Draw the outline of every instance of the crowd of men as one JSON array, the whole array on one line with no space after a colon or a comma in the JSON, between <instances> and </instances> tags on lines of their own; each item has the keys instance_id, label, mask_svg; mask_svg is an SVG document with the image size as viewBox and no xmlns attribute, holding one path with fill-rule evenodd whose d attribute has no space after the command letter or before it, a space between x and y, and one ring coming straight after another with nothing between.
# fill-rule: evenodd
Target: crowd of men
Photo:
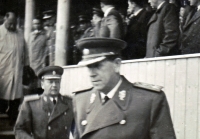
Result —
<instances>
[{"instance_id":1,"label":"crowd of men","mask_svg":"<svg viewBox=\"0 0 200 139\"><path fill-rule=\"evenodd\" d=\"M128 0L128 6L126 14L120 9L116 7L116 0L101 0L99 7L94 7L91 22L86 15L79 15L79 26L71 26L70 35L69 54L71 64L83 65L88 67L93 88L76 92L72 102L71 98L61 96L59 93L61 76L63 73L63 69L54 65L55 52L56 22L56 15L54 11L47 11L43 13L43 17L37 15L33 20L33 29L30 35L27 45L28 51L26 51L24 43L23 32L16 28L17 21L15 13L9 12L5 15L4 23L0 27L0 93L1 113L8 113L12 123L16 121L20 99L23 98L26 89L22 84L29 86L27 94L42 94L41 96L31 97L25 97L15 126L15 133L17 138L36 138L40 139L45 138L68 138L71 130L74 134L75 138L89 139L98 138L104 139L113 138L117 139L128 138L153 139L164 138L176 139L170 115L169 107L164 93L159 86L154 86L138 83L132 84L124 77L120 75L121 58L126 60L131 59L148 58L183 54L200 53L200 39L199 30L200 14L199 10L200 4L200 0L190 0L190 5L189 3L180 8L178 4L173 1L163 0L149 0L150 6L144 0ZM74 130L74 120L75 122L75 133ZM30 76L32 80L27 80Z\"/></svg>"}]
</instances>

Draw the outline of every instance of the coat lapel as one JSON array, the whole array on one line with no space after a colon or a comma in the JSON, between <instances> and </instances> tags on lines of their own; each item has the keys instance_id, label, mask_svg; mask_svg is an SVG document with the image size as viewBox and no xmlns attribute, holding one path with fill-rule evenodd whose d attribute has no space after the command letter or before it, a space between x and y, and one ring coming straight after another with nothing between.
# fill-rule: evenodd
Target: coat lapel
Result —
<instances>
[{"instance_id":1,"label":"coat lapel","mask_svg":"<svg viewBox=\"0 0 200 139\"><path fill-rule=\"evenodd\" d=\"M111 99L106 103L103 105L102 105L99 93L97 92L95 93L96 95L95 101L88 106L87 111L87 118L86 116L87 121L87 125L85 125L85 129L82 135L80 136L82 137L87 134L97 130L103 128L116 124L117 124L121 123L119 122L126 119L126 117L124 111L125 110L127 109L130 103L130 95L131 95L129 91L132 86L123 76L122 79L122 83L112 99Z\"/></svg>"},{"instance_id":2,"label":"coat lapel","mask_svg":"<svg viewBox=\"0 0 200 139\"><path fill-rule=\"evenodd\" d=\"M49 123L55 119L68 109L69 109L69 106L67 104L63 103L60 96L59 95L58 100L55 107L54 108L48 122Z\"/></svg>"},{"instance_id":3,"label":"coat lapel","mask_svg":"<svg viewBox=\"0 0 200 139\"><path fill-rule=\"evenodd\" d=\"M130 97L131 99L130 95L131 95L130 91L132 88L132 84L127 81L124 77L123 75L122 77L122 83L115 94L113 98L114 102L123 110L127 110L127 109L129 105L131 100Z\"/></svg>"},{"instance_id":4,"label":"coat lapel","mask_svg":"<svg viewBox=\"0 0 200 139\"><path fill-rule=\"evenodd\" d=\"M187 26L194 22L198 19L200 18L200 11L198 11L193 15L193 17L191 18L191 20L187 21L188 23L185 24L185 29ZM190 16L192 16L191 14ZM192 13L191 13L192 14Z\"/></svg>"},{"instance_id":5,"label":"coat lapel","mask_svg":"<svg viewBox=\"0 0 200 139\"><path fill-rule=\"evenodd\" d=\"M155 12L150 19L148 23L148 25L149 25L157 20L157 13Z\"/></svg>"}]
</instances>

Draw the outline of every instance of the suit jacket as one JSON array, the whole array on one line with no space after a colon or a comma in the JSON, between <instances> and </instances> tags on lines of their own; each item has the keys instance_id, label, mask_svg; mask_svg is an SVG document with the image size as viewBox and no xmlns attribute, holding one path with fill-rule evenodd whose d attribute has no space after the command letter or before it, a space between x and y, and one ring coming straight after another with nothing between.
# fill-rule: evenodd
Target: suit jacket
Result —
<instances>
[{"instance_id":1,"label":"suit jacket","mask_svg":"<svg viewBox=\"0 0 200 139\"><path fill-rule=\"evenodd\" d=\"M152 57L167 56L172 55L177 53L178 49L179 29L179 18L175 5L165 2L161 7L161 8L156 11L151 18L148 24L149 28L148 27L147 44L146 58Z\"/></svg>"},{"instance_id":2,"label":"suit jacket","mask_svg":"<svg viewBox=\"0 0 200 139\"><path fill-rule=\"evenodd\" d=\"M58 139L56 138L63 139L69 139L69 134L71 129L71 125L73 120L73 113L71 99L67 97L63 97L59 96L56 105L52 107L53 102L50 102L49 98L43 95L37 99L32 100L28 101L25 100L22 105L16 122L15 129L15 135L16 139Z\"/></svg>"},{"instance_id":3,"label":"suit jacket","mask_svg":"<svg viewBox=\"0 0 200 139\"><path fill-rule=\"evenodd\" d=\"M130 20L129 24L127 27L127 33L125 39L125 40L127 43L127 47L123 50L122 55L126 60L131 59L133 59L144 58L146 53L146 49L147 31L147 25L149 21L150 17L151 19L152 13L150 12L148 12L144 9L143 8L137 16L133 16Z\"/></svg>"},{"instance_id":4,"label":"suit jacket","mask_svg":"<svg viewBox=\"0 0 200 139\"><path fill-rule=\"evenodd\" d=\"M188 18L187 16L185 24L183 27L182 44L181 50L182 54L189 54L196 53L200 53L200 33L199 35L200 29L200 11L195 12L194 10L196 9L194 9L188 14Z\"/></svg>"},{"instance_id":5,"label":"suit jacket","mask_svg":"<svg viewBox=\"0 0 200 139\"><path fill-rule=\"evenodd\" d=\"M114 38L123 39L124 35L124 31L123 20L119 13L114 9L112 9L108 14L107 16L102 19L100 27L97 30L98 34L97 32L96 37L107 37Z\"/></svg>"},{"instance_id":6,"label":"suit jacket","mask_svg":"<svg viewBox=\"0 0 200 139\"><path fill-rule=\"evenodd\" d=\"M74 97L73 101L77 131L76 135L76 139L175 139L175 136L169 110L168 104L164 93L162 92L151 91L146 89L135 87L122 76L122 83L115 94L112 99L108 100L105 104L102 104L99 93L93 88L88 90L77 92Z\"/></svg>"}]
</instances>

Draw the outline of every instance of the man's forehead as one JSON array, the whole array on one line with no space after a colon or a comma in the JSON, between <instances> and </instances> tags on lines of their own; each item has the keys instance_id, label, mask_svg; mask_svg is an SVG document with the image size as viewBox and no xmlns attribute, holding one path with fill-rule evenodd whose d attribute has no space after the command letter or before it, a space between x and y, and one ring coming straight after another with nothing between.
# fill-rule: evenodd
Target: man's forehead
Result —
<instances>
[{"instance_id":1,"label":"man's forehead","mask_svg":"<svg viewBox=\"0 0 200 139\"><path fill-rule=\"evenodd\" d=\"M6 19L7 23L16 23L16 18L8 18Z\"/></svg>"}]
</instances>

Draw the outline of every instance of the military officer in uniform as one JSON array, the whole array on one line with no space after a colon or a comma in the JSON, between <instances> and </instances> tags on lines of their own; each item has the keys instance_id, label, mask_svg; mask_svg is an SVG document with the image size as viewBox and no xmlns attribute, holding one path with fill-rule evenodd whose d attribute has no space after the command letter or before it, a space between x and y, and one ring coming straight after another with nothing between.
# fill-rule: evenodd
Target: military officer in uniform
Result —
<instances>
[{"instance_id":1,"label":"military officer in uniform","mask_svg":"<svg viewBox=\"0 0 200 139\"><path fill-rule=\"evenodd\" d=\"M61 75L63 74L63 70L61 67L55 66L50 66L44 68L40 70L38 76L41 80L42 87L44 90L43 95L36 97L25 97L22 105L20 111L15 127L15 135L16 139L69 139L70 132L72 123L73 123L73 117L72 102L70 98L62 96L59 94L60 84Z\"/></svg>"},{"instance_id":2,"label":"military officer in uniform","mask_svg":"<svg viewBox=\"0 0 200 139\"><path fill-rule=\"evenodd\" d=\"M169 109L168 103L165 94L161 89L163 87L142 83L130 83L125 77L120 75L120 64L121 66L120 52L127 44L123 41L118 39L104 38L87 38L81 40L77 43L79 49L83 50L83 59L79 63L79 65L85 65L88 67L89 73L93 87L82 91L76 92L73 99L73 103L75 115L76 129L75 138L78 139L176 139L175 135Z\"/></svg>"}]
</instances>

